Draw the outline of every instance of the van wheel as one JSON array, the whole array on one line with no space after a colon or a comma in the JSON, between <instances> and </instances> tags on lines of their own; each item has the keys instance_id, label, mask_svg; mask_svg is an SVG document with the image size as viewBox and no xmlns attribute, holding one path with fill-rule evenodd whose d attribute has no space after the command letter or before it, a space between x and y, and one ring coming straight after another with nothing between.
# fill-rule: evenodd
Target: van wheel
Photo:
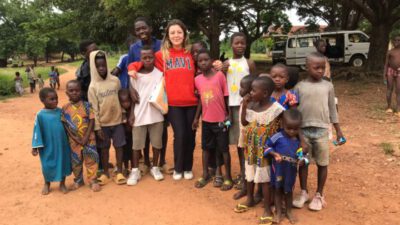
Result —
<instances>
[{"instance_id":1,"label":"van wheel","mask_svg":"<svg viewBox=\"0 0 400 225\"><path fill-rule=\"evenodd\" d=\"M364 66L365 60L366 60L364 56L360 55L355 55L357 56L353 56L350 61L350 65L354 67L360 67Z\"/></svg>"}]
</instances>

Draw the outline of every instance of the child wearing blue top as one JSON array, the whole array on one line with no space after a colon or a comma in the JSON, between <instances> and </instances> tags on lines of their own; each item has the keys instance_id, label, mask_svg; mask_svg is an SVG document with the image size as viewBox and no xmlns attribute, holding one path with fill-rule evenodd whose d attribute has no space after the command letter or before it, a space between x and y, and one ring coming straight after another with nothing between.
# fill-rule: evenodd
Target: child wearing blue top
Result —
<instances>
[{"instance_id":1,"label":"child wearing blue top","mask_svg":"<svg viewBox=\"0 0 400 225\"><path fill-rule=\"evenodd\" d=\"M286 110L293 107L297 107L299 103L298 99L298 94L293 90L287 90L285 87L289 80L289 71L287 67L283 64L278 63L271 68L270 72L270 76L273 81L274 81L275 85L275 89L272 94L270 98L271 103L272 102L277 102L283 106Z\"/></svg>"},{"instance_id":2,"label":"child wearing blue top","mask_svg":"<svg viewBox=\"0 0 400 225\"><path fill-rule=\"evenodd\" d=\"M32 144L32 155L36 157L39 153L45 183L41 193L46 196L50 191L50 182L60 182L60 190L64 193L68 193L65 183L65 177L71 174L71 152L67 136L61 121L61 116L62 110L57 107L58 101L58 97L56 91L51 88L42 88L39 93L40 100L44 104L44 108L37 113L34 125Z\"/></svg>"},{"instance_id":3,"label":"child wearing blue top","mask_svg":"<svg viewBox=\"0 0 400 225\"><path fill-rule=\"evenodd\" d=\"M302 118L301 113L296 109L288 109L283 114L283 130L275 134L267 140L264 156L273 155L271 170L271 184L274 189L274 202L276 210L276 213L273 220L274 223L279 223L281 219L282 209L282 195L284 197L286 208L286 216L292 224L296 221L296 220L292 214L292 205L293 193L292 193L296 178L298 158L297 152L301 151L300 144L299 134Z\"/></svg>"}]
</instances>

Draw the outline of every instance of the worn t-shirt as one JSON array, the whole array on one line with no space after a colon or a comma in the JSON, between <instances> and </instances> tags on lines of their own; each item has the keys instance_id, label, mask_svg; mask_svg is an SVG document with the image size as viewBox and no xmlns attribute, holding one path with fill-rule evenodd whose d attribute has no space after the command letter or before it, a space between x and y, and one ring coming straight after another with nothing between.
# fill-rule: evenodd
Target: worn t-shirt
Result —
<instances>
[{"instance_id":1,"label":"worn t-shirt","mask_svg":"<svg viewBox=\"0 0 400 225\"><path fill-rule=\"evenodd\" d=\"M224 97L229 95L226 79L222 72L217 72L213 77L207 77L202 74L197 76L195 79L195 86L199 94L201 99L202 109L202 120L208 122L223 122L227 114Z\"/></svg>"},{"instance_id":2,"label":"worn t-shirt","mask_svg":"<svg viewBox=\"0 0 400 225\"><path fill-rule=\"evenodd\" d=\"M240 105L242 98L239 93L240 85L240 83L243 77L250 74L250 71L247 60L244 56L242 58L238 59L229 59L229 65L230 65L227 72L227 81L229 93L229 106L240 106Z\"/></svg>"},{"instance_id":3,"label":"worn t-shirt","mask_svg":"<svg viewBox=\"0 0 400 225\"><path fill-rule=\"evenodd\" d=\"M139 94L140 99L139 103L135 105L134 114L135 116L134 127L152 124L154 123L161 122L164 120L162 113L156 108L150 104L149 99L157 84L162 81L163 76L162 72L155 68L151 73L145 74L137 72L137 79L130 78L132 88L136 89Z\"/></svg>"},{"instance_id":4,"label":"worn t-shirt","mask_svg":"<svg viewBox=\"0 0 400 225\"><path fill-rule=\"evenodd\" d=\"M317 82L313 82L306 80L302 81L295 86L294 90L298 93L299 97L299 103L298 109L302 114L302 128L306 127L310 127L329 128L330 123L338 123L339 121L335 104L335 95L333 85L329 82L322 79Z\"/></svg>"}]
</instances>

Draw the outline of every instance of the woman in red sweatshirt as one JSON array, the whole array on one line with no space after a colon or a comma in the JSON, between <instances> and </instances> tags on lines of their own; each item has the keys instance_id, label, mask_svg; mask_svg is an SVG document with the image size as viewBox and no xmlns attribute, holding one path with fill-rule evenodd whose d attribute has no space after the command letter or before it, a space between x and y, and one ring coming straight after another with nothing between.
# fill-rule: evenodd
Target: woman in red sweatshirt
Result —
<instances>
[{"instance_id":1,"label":"woman in red sweatshirt","mask_svg":"<svg viewBox=\"0 0 400 225\"><path fill-rule=\"evenodd\" d=\"M198 100L195 94L194 78L195 76L195 63L188 48L188 35L186 27L180 20L174 19L169 22L161 46L161 50L155 53L155 65L164 75L169 108L168 115L168 119L172 126L174 133L174 170L173 179L179 180L183 177L186 179L192 179L193 153L195 146L195 131L193 131L191 126L195 115ZM142 64L140 63L133 63L128 66L129 74L134 78L136 73L131 71L138 71Z\"/></svg>"}]
</instances>

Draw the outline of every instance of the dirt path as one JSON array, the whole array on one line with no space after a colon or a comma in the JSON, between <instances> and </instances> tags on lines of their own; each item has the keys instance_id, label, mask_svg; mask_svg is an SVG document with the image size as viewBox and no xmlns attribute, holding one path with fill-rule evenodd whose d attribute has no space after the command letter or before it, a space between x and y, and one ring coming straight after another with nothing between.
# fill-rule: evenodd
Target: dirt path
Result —
<instances>
[{"instance_id":1,"label":"dirt path","mask_svg":"<svg viewBox=\"0 0 400 225\"><path fill-rule=\"evenodd\" d=\"M263 213L260 206L244 214L235 214L232 209L237 202L232 199L234 191L224 192L215 189L210 185L200 191L193 187L194 181L174 181L168 176L163 182L155 182L148 174L136 187L118 186L112 183L104 187L100 193L92 193L87 186L66 195L61 194L53 184L51 194L45 197L40 195L42 180L39 159L30 154L30 147L34 115L42 106L36 94L29 94L19 98L10 99L0 103L0 125L1 129L0 144L0 187L0 212L1 224L95 224L99 225L106 224L257 224L257 218ZM325 190L328 207L321 212L314 213L304 209L294 211L301 224L386 224L391 225L400 224L400 204L399 181L400 159L386 157L379 145L383 142L394 141L400 137L398 119L384 114L383 91L382 86L370 83L361 84L338 82L336 86L340 101L340 114L344 132L350 142L339 149L332 146L331 163L327 185ZM74 78L75 67L63 66L69 72L61 76L62 88L59 92L59 107L67 101L64 88L65 81ZM196 176L200 175L201 162L200 137L198 133L194 170ZM310 171L310 190L313 194L315 187L315 171L313 167ZM167 160L172 163L172 139L170 138L168 147ZM238 171L236 152L231 148L235 175ZM68 177L67 184L72 183L72 177ZM298 192L298 186L294 192ZM285 221L281 224L289 224Z\"/></svg>"}]
</instances>

